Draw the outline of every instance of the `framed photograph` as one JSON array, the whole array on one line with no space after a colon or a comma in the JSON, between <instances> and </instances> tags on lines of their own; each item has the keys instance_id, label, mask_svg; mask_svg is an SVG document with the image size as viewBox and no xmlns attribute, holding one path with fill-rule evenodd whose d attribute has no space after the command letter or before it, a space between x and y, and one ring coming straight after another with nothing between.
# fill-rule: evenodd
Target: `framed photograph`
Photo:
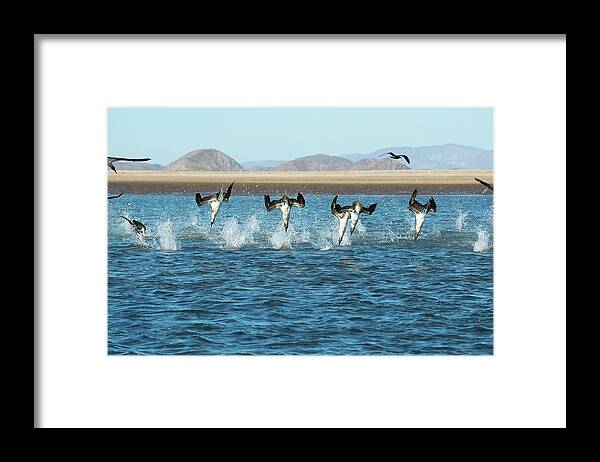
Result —
<instances>
[{"instance_id":1,"label":"framed photograph","mask_svg":"<svg viewBox=\"0 0 600 462\"><path fill-rule=\"evenodd\" d=\"M493 108L109 108L108 207L108 354L203 355L489 355L493 354ZM194 147L199 139L209 144Z\"/></svg>"},{"instance_id":2,"label":"framed photograph","mask_svg":"<svg viewBox=\"0 0 600 462\"><path fill-rule=\"evenodd\" d=\"M541 37L360 37L216 37L36 36L36 153L41 191L37 198L39 297L35 312L35 427L562 427L566 426L565 221L565 211L566 113L566 36ZM538 178L553 185L553 201L536 200Z\"/></svg>"}]
</instances>

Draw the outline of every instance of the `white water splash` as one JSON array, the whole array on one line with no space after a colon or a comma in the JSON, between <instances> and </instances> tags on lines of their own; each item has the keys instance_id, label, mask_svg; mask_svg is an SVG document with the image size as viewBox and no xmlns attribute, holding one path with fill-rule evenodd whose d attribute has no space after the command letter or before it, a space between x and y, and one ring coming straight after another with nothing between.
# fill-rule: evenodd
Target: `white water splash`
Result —
<instances>
[{"instance_id":1,"label":"white water splash","mask_svg":"<svg viewBox=\"0 0 600 462\"><path fill-rule=\"evenodd\" d=\"M148 248L152 246L147 242L145 238L138 234L137 237L137 244L141 245L143 247Z\"/></svg>"},{"instance_id":2,"label":"white water splash","mask_svg":"<svg viewBox=\"0 0 600 462\"><path fill-rule=\"evenodd\" d=\"M245 242L245 236L240 232L240 228L238 222L236 218L230 217L225 220L223 228L221 234L221 236L224 241L224 246L227 248L238 248L242 246Z\"/></svg>"},{"instance_id":3,"label":"white water splash","mask_svg":"<svg viewBox=\"0 0 600 462\"><path fill-rule=\"evenodd\" d=\"M286 232L282 225L278 230L273 233L269 238L272 248L279 250L285 249L292 250L290 235L292 234L292 230L289 229L290 233L286 233Z\"/></svg>"},{"instance_id":4,"label":"white water splash","mask_svg":"<svg viewBox=\"0 0 600 462\"><path fill-rule=\"evenodd\" d=\"M460 232L463 231L466 221L467 215L468 217L468 212L464 212L460 209L459 208L457 219L456 217L455 226L455 230Z\"/></svg>"},{"instance_id":5,"label":"white water splash","mask_svg":"<svg viewBox=\"0 0 600 462\"><path fill-rule=\"evenodd\" d=\"M477 239L473 246L473 251L478 252L484 252L490 248L490 237L488 232L478 227L477 232Z\"/></svg>"},{"instance_id":6,"label":"white water splash","mask_svg":"<svg viewBox=\"0 0 600 462\"><path fill-rule=\"evenodd\" d=\"M177 246L172 228L172 224L170 219L168 219L160 223L159 223L156 229L156 235L158 238L158 248L162 250L177 250Z\"/></svg>"},{"instance_id":7,"label":"white water splash","mask_svg":"<svg viewBox=\"0 0 600 462\"><path fill-rule=\"evenodd\" d=\"M248 231L253 235L258 232L260 227L259 224L258 220L255 215L251 215L251 216L248 221L247 226Z\"/></svg>"},{"instance_id":8,"label":"white water splash","mask_svg":"<svg viewBox=\"0 0 600 462\"><path fill-rule=\"evenodd\" d=\"M355 229L354 233L361 237L365 236L366 232L366 228L364 226L361 221L358 221L356 226Z\"/></svg>"},{"instance_id":9,"label":"white water splash","mask_svg":"<svg viewBox=\"0 0 600 462\"><path fill-rule=\"evenodd\" d=\"M311 234L308 229L303 229L298 233L293 233L292 235L294 242L305 243L312 243L312 238Z\"/></svg>"},{"instance_id":10,"label":"white water splash","mask_svg":"<svg viewBox=\"0 0 600 462\"><path fill-rule=\"evenodd\" d=\"M314 229L309 232L308 230L303 230L301 234L302 241L311 244L315 249L322 250L330 250L337 242L337 227L332 226L328 228L320 228Z\"/></svg>"},{"instance_id":11,"label":"white water splash","mask_svg":"<svg viewBox=\"0 0 600 462\"><path fill-rule=\"evenodd\" d=\"M254 239L255 235L260 229L259 223L256 217L253 214L248 220L245 226L241 226L236 217L231 217L226 219L221 233L221 236L225 243L225 248L236 249L246 245L254 243Z\"/></svg>"},{"instance_id":12,"label":"white water splash","mask_svg":"<svg viewBox=\"0 0 600 462\"><path fill-rule=\"evenodd\" d=\"M414 236L414 234L416 231L416 223L415 216L412 212L411 215L412 220L409 220L409 225L410 231Z\"/></svg>"},{"instance_id":13,"label":"white water splash","mask_svg":"<svg viewBox=\"0 0 600 462\"><path fill-rule=\"evenodd\" d=\"M203 239L207 239L214 235L216 228L210 226L209 219L202 217L195 217L195 219L192 219L192 225L191 229L193 229L197 235ZM213 226L217 226L216 222Z\"/></svg>"},{"instance_id":14,"label":"white water splash","mask_svg":"<svg viewBox=\"0 0 600 462\"><path fill-rule=\"evenodd\" d=\"M240 228L237 218L229 217L224 222L223 227L221 231L221 237L224 242L224 248L235 249L239 248L246 243L246 237Z\"/></svg>"}]
</instances>

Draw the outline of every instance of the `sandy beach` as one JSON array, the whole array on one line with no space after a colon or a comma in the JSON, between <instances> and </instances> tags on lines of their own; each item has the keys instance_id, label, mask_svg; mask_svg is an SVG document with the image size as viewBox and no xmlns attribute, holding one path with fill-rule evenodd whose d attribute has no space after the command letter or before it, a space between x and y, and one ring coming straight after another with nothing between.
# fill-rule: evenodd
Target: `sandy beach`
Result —
<instances>
[{"instance_id":1,"label":"sandy beach","mask_svg":"<svg viewBox=\"0 0 600 462\"><path fill-rule=\"evenodd\" d=\"M285 193L294 194L298 191L307 194L410 194L416 187L420 194L482 194L485 188L474 180L474 176L493 184L493 169L485 170L428 170L364 171L321 171L317 172L299 171L255 172L143 171L121 171L117 174L108 171L108 190L110 194L124 193L129 194L174 193L188 194L198 192L212 192L235 181L235 195L252 195L267 194L276 195Z\"/></svg>"}]
</instances>

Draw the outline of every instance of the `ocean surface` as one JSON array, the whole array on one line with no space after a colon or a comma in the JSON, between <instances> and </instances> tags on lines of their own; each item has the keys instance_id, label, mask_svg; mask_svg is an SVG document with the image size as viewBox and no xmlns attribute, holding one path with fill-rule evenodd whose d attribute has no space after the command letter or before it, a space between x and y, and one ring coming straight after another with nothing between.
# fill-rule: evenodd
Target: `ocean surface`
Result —
<instances>
[{"instance_id":1,"label":"ocean surface","mask_svg":"<svg viewBox=\"0 0 600 462\"><path fill-rule=\"evenodd\" d=\"M414 241L415 217L408 209L409 195L340 196L337 202L344 206L359 198L364 205L378 204L373 216L363 215L352 237L349 226L341 245L337 245L338 220L330 212L331 196L306 195L306 208L292 208L288 233L283 230L280 210L266 212L262 196L235 196L235 190L229 203L223 203L212 229L209 225L210 206L196 207L194 195L126 195L108 201L108 354L149 355L493 355L493 195L436 195L437 213L428 214L418 239ZM120 215L145 223L147 237L142 241ZM429 196L417 196L418 202L425 203Z\"/></svg>"}]
</instances>

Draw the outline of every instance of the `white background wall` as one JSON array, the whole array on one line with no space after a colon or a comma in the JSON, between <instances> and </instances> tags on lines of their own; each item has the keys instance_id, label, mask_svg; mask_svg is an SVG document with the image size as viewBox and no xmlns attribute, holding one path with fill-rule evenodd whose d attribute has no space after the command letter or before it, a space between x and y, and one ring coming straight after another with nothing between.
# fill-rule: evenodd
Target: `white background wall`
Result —
<instances>
[{"instance_id":1,"label":"white background wall","mask_svg":"<svg viewBox=\"0 0 600 462\"><path fill-rule=\"evenodd\" d=\"M565 283L566 39L471 39L425 38L271 40L223 39L68 39L41 37L39 44L39 120L40 214L36 223L41 231L39 262L41 266L40 303L37 312L40 327L39 426L405 426L409 427L466 426L566 426L566 288ZM107 106L493 106L495 110L495 200L494 265L495 355L484 357L107 357L107 241L106 204Z\"/></svg>"}]
</instances>

